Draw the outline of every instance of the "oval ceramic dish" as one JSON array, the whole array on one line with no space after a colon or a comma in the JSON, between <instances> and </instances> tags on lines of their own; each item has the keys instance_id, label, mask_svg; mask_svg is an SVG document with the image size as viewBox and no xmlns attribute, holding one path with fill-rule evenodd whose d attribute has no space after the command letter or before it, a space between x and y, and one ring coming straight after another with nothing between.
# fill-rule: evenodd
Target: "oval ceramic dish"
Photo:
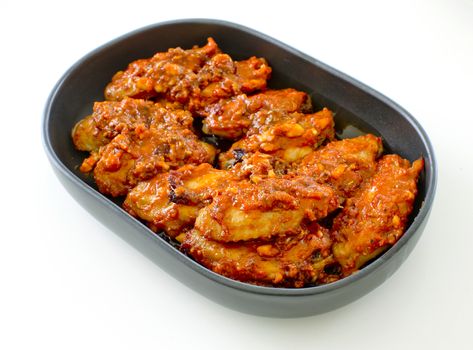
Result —
<instances>
[{"instance_id":1,"label":"oval ceramic dish","mask_svg":"<svg viewBox=\"0 0 473 350\"><path fill-rule=\"evenodd\" d=\"M94 216L184 284L211 299L226 306L243 312L274 317L297 317L326 312L356 300L382 283L402 264L416 244L426 224L433 201L436 184L436 165L432 147L423 129L409 113L381 94L340 72L272 38L236 24L213 20L198 19L167 22L146 27L125 35L106 44L85 56L68 70L53 89L45 109L42 132L45 149L56 175L72 196ZM274 71L269 85L273 88L291 87L309 93L316 108L326 106L334 111L338 134L343 137L358 129L382 136L386 149L412 161L423 155L426 166L418 182L419 192L408 230L396 244L380 257L356 274L330 284L299 289L276 288L256 286L235 281L216 274L195 262L177 249L162 236L155 234L144 225L121 209L120 204L98 192L92 179L77 170L85 154L75 150L69 133L76 122L91 112L94 101L102 101L104 88L115 72L126 67L130 61L151 56L156 52L179 46L185 48L204 43L208 36L213 37L224 52L228 53L235 59L243 59L253 55L267 58Z\"/></svg>"}]
</instances>

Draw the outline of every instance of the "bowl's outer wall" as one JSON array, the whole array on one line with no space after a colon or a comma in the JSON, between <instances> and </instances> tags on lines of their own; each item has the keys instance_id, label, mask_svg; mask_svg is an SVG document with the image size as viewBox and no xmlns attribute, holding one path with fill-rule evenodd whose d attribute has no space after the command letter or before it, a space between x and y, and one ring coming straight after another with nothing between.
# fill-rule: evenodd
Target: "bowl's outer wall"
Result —
<instances>
[{"instance_id":1,"label":"bowl's outer wall","mask_svg":"<svg viewBox=\"0 0 473 350\"><path fill-rule=\"evenodd\" d=\"M435 187L435 161L429 141L415 121L401 108L381 95L354 80L311 58L270 38L240 26L223 22L207 20L190 20L166 23L145 28L115 40L88 55L69 70L53 91L46 107L43 129L45 147L56 174L66 188L77 201L102 222L182 282L211 299L237 310L266 316L287 317L304 316L328 311L348 303L362 296L386 280L401 264L411 252L424 228L430 209ZM229 280L210 272L176 250L126 213L109 199L98 193L91 178L81 173L78 168L85 154L74 150L69 133L75 123L91 112L94 101L103 100L103 89L116 71L126 68L128 63L136 59L152 56L155 52L178 46L188 48L196 44L202 45L209 36L213 36L222 49L236 59L246 58L252 55L266 57L273 69L273 75L269 86L275 88L292 87L308 92L317 107L327 106L336 112L336 122L338 126L354 125L360 129L378 134L384 141L387 149L411 160L423 156L426 161L426 169L419 182L419 195L415 210L416 218L408 231L394 247L372 264L357 274L328 286L296 290L256 287ZM428 193L430 201L424 202Z\"/></svg>"}]
</instances>

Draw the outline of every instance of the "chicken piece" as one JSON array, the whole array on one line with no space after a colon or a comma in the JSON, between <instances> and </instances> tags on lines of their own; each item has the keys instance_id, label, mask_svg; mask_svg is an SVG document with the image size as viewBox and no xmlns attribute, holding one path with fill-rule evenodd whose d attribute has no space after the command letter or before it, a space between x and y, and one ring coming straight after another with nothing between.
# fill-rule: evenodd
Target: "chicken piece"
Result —
<instances>
[{"instance_id":1,"label":"chicken piece","mask_svg":"<svg viewBox=\"0 0 473 350\"><path fill-rule=\"evenodd\" d=\"M261 110L254 115L252 128L248 132L247 136L233 144L227 152L221 154L219 158L219 164L222 169L229 169L236 163L241 154L247 154L257 152L269 154L274 156L289 164L299 161L318 147L324 142L334 139L334 126L333 115L331 111L325 108L317 113L311 114L293 113L289 114L278 112Z\"/></svg>"},{"instance_id":2,"label":"chicken piece","mask_svg":"<svg viewBox=\"0 0 473 350\"><path fill-rule=\"evenodd\" d=\"M208 38L206 46L200 47L195 46L187 51L180 48L172 48L165 52L156 53L152 58L146 59L140 59L130 63L125 71L120 71L115 74L105 90L105 97L107 100L118 101L128 97L148 99L163 94L173 101L186 102L193 89L196 84L197 79L196 75L205 63L220 51L216 43L212 38Z\"/></svg>"},{"instance_id":3,"label":"chicken piece","mask_svg":"<svg viewBox=\"0 0 473 350\"><path fill-rule=\"evenodd\" d=\"M267 85L267 81L270 77L272 70L265 58L258 58L252 55L249 59L235 62L235 77L229 77L232 79L239 85L238 91L245 93L251 93L257 91L266 89Z\"/></svg>"},{"instance_id":4,"label":"chicken piece","mask_svg":"<svg viewBox=\"0 0 473 350\"><path fill-rule=\"evenodd\" d=\"M94 103L93 114L83 119L76 124L72 132L72 136L75 147L79 150L92 152L97 150L108 143L124 129L132 129L139 124L148 124L155 106L153 102L142 100L126 98L120 102L113 102L107 101Z\"/></svg>"},{"instance_id":5,"label":"chicken piece","mask_svg":"<svg viewBox=\"0 0 473 350\"><path fill-rule=\"evenodd\" d=\"M349 275L360 268L368 261L376 257L397 241L405 231L409 216L413 209L414 200L417 193L416 183L424 164L422 157L415 161L411 166L410 162L396 155L385 155L378 163L376 171L372 178L363 184L359 191L353 198L348 199L343 210L334 220L332 232L337 241L332 248L335 259L340 263L344 277Z\"/></svg>"},{"instance_id":6,"label":"chicken piece","mask_svg":"<svg viewBox=\"0 0 473 350\"><path fill-rule=\"evenodd\" d=\"M246 60L240 61L233 61L229 55L225 54L217 54L209 60L201 70L197 73L198 83L198 90L192 95L187 107L191 110L199 112L206 109L208 105L214 104L221 99L225 99L237 95L266 89L267 83L271 73L271 69L264 58L257 58L253 56Z\"/></svg>"},{"instance_id":7,"label":"chicken piece","mask_svg":"<svg viewBox=\"0 0 473 350\"><path fill-rule=\"evenodd\" d=\"M209 203L214 193L227 182L232 180L232 173L216 169L209 164L196 165L186 165L176 170L160 174L149 180L140 182L129 192L123 205L126 210L132 215L148 222L154 231L164 230L170 237L175 238L188 228L193 226L200 208Z\"/></svg>"},{"instance_id":8,"label":"chicken piece","mask_svg":"<svg viewBox=\"0 0 473 350\"><path fill-rule=\"evenodd\" d=\"M99 189L103 193L118 196L124 195L140 181L147 180L160 173L188 164L212 163L216 154L216 149L211 145L199 140L197 136L186 126L181 124L182 120L192 119L189 112L181 110L171 110L163 108L159 108L154 115L148 127L142 124L138 125L132 130L128 130L118 135L108 144L101 148L99 152L91 155L92 161L98 160L94 170L94 177ZM90 168L89 158L83 162Z\"/></svg>"},{"instance_id":9,"label":"chicken piece","mask_svg":"<svg viewBox=\"0 0 473 350\"><path fill-rule=\"evenodd\" d=\"M93 117L94 117L93 113L92 115L87 116L76 123L72 130L71 135L75 148L81 151L93 151L98 150L98 148L108 143L111 140L105 135L110 134L104 131L98 131L96 126L96 122ZM96 102L94 105L98 104ZM116 136L117 132L114 136Z\"/></svg>"},{"instance_id":10,"label":"chicken piece","mask_svg":"<svg viewBox=\"0 0 473 350\"><path fill-rule=\"evenodd\" d=\"M105 89L105 96L107 100L120 100L126 97L149 99L162 98L172 102L178 102L191 111L195 111L205 108L206 104L214 103L221 98L227 98L238 94L256 91L266 88L266 82L270 75L271 69L263 58L252 57L246 60L238 62L233 61L228 55L220 53L218 46L212 38L208 38L207 44L201 48L195 47L189 50L178 48L170 49L166 52L157 53L151 59L142 59L132 62L125 71L117 72Z\"/></svg>"},{"instance_id":11,"label":"chicken piece","mask_svg":"<svg viewBox=\"0 0 473 350\"><path fill-rule=\"evenodd\" d=\"M289 164L274 156L258 152L245 155L243 152L240 159L240 155L236 154L235 164L229 171L239 179L249 179L255 182L264 177L270 177L272 178L286 174L290 168Z\"/></svg>"},{"instance_id":12,"label":"chicken piece","mask_svg":"<svg viewBox=\"0 0 473 350\"><path fill-rule=\"evenodd\" d=\"M256 183L244 180L237 182L227 183L225 189L215 196L212 203L200 211L195 223L195 228L205 236L214 240L224 242L232 242L245 241L253 239L261 239L266 240L279 235L293 235L297 233L304 219L314 221L324 217L338 207L338 199L330 187L319 184L310 177L279 177L271 178L260 178Z\"/></svg>"},{"instance_id":13,"label":"chicken piece","mask_svg":"<svg viewBox=\"0 0 473 350\"><path fill-rule=\"evenodd\" d=\"M310 97L305 93L290 88L281 90L269 90L249 97L244 94L238 95L229 99L223 99L214 104L208 105L201 114L206 117L203 122L203 131L207 134L211 134L230 139L237 139L245 135L252 123L252 115L261 109L291 113L296 112L310 112L311 108L311 104Z\"/></svg>"},{"instance_id":14,"label":"chicken piece","mask_svg":"<svg viewBox=\"0 0 473 350\"><path fill-rule=\"evenodd\" d=\"M319 263L330 254L331 241L327 230L313 223L310 227L299 228L298 232L289 237L279 237L269 242L253 241L234 243L222 243L207 238L196 229L189 231L186 235L181 248L201 264L215 272L230 278L245 282L261 285L284 287L301 287L308 283L315 283L324 265Z\"/></svg>"},{"instance_id":15,"label":"chicken piece","mask_svg":"<svg viewBox=\"0 0 473 350\"><path fill-rule=\"evenodd\" d=\"M261 109L272 110L280 110L288 113L297 112L309 113L312 109L311 100L307 93L290 88L285 89L275 90L268 90L262 93L256 94L248 97L248 107L252 114L253 113Z\"/></svg>"},{"instance_id":16,"label":"chicken piece","mask_svg":"<svg viewBox=\"0 0 473 350\"><path fill-rule=\"evenodd\" d=\"M376 160L381 154L383 149L381 139L373 135L369 134L354 138L331 142L306 156L296 167L294 172L298 175L312 176L317 182L329 184L336 190L338 194L344 198L350 198L363 182L374 174L376 167Z\"/></svg>"}]
</instances>

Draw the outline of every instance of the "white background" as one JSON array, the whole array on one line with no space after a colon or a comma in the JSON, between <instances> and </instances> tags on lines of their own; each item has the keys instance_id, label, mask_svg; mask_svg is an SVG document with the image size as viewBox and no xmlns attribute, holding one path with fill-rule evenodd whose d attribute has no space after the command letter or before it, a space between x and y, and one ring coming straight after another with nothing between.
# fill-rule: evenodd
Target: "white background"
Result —
<instances>
[{"instance_id":1,"label":"white background","mask_svg":"<svg viewBox=\"0 0 473 350\"><path fill-rule=\"evenodd\" d=\"M0 4L0 164L1 202L0 240L0 349L186 349L390 349L473 349L473 274L473 203L473 1L462 0L440 1L274 1L265 5L260 1L133 1L104 3L97 1L27 2L2 0ZM392 278L362 299L330 313L301 319L270 319L243 314L218 305L179 283L95 220L70 197L56 179L45 156L41 142L40 129L43 108L49 92L66 69L86 53L111 39L142 26L165 20L202 17L230 20L253 28L276 38L362 81L398 102L416 117L431 137L439 164L439 183L433 211L423 236L410 257Z\"/></svg>"}]
</instances>

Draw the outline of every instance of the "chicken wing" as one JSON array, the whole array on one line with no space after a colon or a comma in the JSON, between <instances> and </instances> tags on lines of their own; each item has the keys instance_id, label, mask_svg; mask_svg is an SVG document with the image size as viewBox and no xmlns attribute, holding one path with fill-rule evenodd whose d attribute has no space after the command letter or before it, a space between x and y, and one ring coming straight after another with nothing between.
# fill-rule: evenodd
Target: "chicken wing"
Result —
<instances>
[{"instance_id":1,"label":"chicken wing","mask_svg":"<svg viewBox=\"0 0 473 350\"><path fill-rule=\"evenodd\" d=\"M289 113L298 112L310 112L311 108L311 102L309 97L306 93L291 89L285 89L281 90L269 90L250 96L244 94L238 95L229 99L223 99L214 104L208 105L201 114L206 117L203 122L203 131L207 134L211 134L230 139L237 139L246 134L251 127L253 114L262 109Z\"/></svg>"},{"instance_id":2,"label":"chicken wing","mask_svg":"<svg viewBox=\"0 0 473 350\"><path fill-rule=\"evenodd\" d=\"M381 139L373 135L370 134L359 137L337 141L333 141L309 154L296 166L295 173L301 175L312 176L317 182L330 184L336 190L338 194L344 198L350 198L363 182L374 174L376 167L376 160L381 154L383 149Z\"/></svg>"},{"instance_id":3,"label":"chicken wing","mask_svg":"<svg viewBox=\"0 0 473 350\"><path fill-rule=\"evenodd\" d=\"M228 183L223 191L214 196L212 204L200 210L194 227L205 236L217 241L226 242L246 241L252 239L267 239L279 235L296 235L304 218L313 221L324 217L339 206L338 198L330 187L319 184L310 177L269 177L260 179L257 183L243 180L238 182Z\"/></svg>"},{"instance_id":4,"label":"chicken wing","mask_svg":"<svg viewBox=\"0 0 473 350\"><path fill-rule=\"evenodd\" d=\"M214 103L221 98L226 98L237 94L251 92L266 88L266 82L272 70L264 59L253 57L247 60L235 62L227 55L222 53L213 39L209 38L207 44L201 48L195 47L189 50L178 48L170 49L166 52L157 53L151 59L142 59L132 62L126 70L116 73L105 89L105 96L107 100L120 100L126 97L141 98L147 99L160 97L172 102L178 102L186 106L191 111L202 109L206 104Z\"/></svg>"},{"instance_id":5,"label":"chicken wing","mask_svg":"<svg viewBox=\"0 0 473 350\"><path fill-rule=\"evenodd\" d=\"M300 160L310 153L324 142L334 139L334 126L333 115L331 111L325 108L315 114L289 113L291 114L272 111L261 110L253 115L252 127L248 132L247 136L234 143L228 151L220 155L219 160L220 167L223 169L228 169L232 167L242 155L257 152L269 154L274 156L289 164Z\"/></svg>"},{"instance_id":6,"label":"chicken wing","mask_svg":"<svg viewBox=\"0 0 473 350\"><path fill-rule=\"evenodd\" d=\"M272 70L264 58L249 57L251 58L241 61L233 61L229 55L225 54L217 54L209 60L201 70L197 74L198 87L192 95L187 105L190 110L198 112L205 109L208 105L213 104L220 100L244 93L249 93L265 89Z\"/></svg>"},{"instance_id":7,"label":"chicken wing","mask_svg":"<svg viewBox=\"0 0 473 350\"><path fill-rule=\"evenodd\" d=\"M148 125L156 106L151 102L143 100L125 98L120 102L113 102L107 101L94 103L93 114L83 119L76 124L72 132L72 136L75 147L79 150L92 152L107 144L122 131L126 129L131 129L140 124ZM192 118L191 118L184 124L192 125Z\"/></svg>"},{"instance_id":8,"label":"chicken wing","mask_svg":"<svg viewBox=\"0 0 473 350\"><path fill-rule=\"evenodd\" d=\"M215 272L236 280L262 285L270 285L282 287L301 287L308 283L315 283L324 265L319 263L330 254L331 241L327 230L313 223L308 227L301 227L294 235L287 237L278 237L270 241L263 241L255 240L247 242L231 243L223 243L206 238L197 228L188 232L182 245L182 249L203 265Z\"/></svg>"},{"instance_id":9,"label":"chicken wing","mask_svg":"<svg viewBox=\"0 0 473 350\"><path fill-rule=\"evenodd\" d=\"M233 179L231 173L213 168L210 164L202 164L197 166L193 165L186 165L176 170L160 174L149 180L140 182L129 192L123 205L125 209L132 215L148 222L154 231L164 230L170 237L175 238L194 224L199 209L210 202L214 193L227 182Z\"/></svg>"},{"instance_id":10,"label":"chicken wing","mask_svg":"<svg viewBox=\"0 0 473 350\"><path fill-rule=\"evenodd\" d=\"M167 95L173 100L186 100L196 82L196 74L208 60L220 52L220 50L215 42L212 38L208 38L206 46L200 47L195 46L187 51L180 48L172 48L165 52L156 53L152 58L146 59L139 59L129 64L126 70L117 72L105 89L105 97L107 100L118 101L126 97L141 98L145 99L157 96L159 93Z\"/></svg>"},{"instance_id":11,"label":"chicken wing","mask_svg":"<svg viewBox=\"0 0 473 350\"><path fill-rule=\"evenodd\" d=\"M99 189L103 193L118 196L124 195L140 181L147 180L159 173L188 164L212 163L217 150L211 145L199 140L197 136L186 126L182 125L182 120L193 120L189 112L181 110L171 110L164 108L158 108L148 126L139 123L133 130L128 130L118 135L108 144L100 149L100 151L84 161L88 169L95 160L97 161L94 171L94 177Z\"/></svg>"},{"instance_id":12,"label":"chicken wing","mask_svg":"<svg viewBox=\"0 0 473 350\"><path fill-rule=\"evenodd\" d=\"M413 209L414 200L417 193L416 183L424 163L422 159L416 160L411 166L410 162L396 155L386 155L379 161L375 173L371 179L362 185L359 192L352 198L348 199L343 210L334 220L332 232L337 241L333 247L333 253L336 260L340 263L344 276L349 275L361 267L368 261L376 257L397 241L405 231L409 216Z\"/></svg>"}]
</instances>

